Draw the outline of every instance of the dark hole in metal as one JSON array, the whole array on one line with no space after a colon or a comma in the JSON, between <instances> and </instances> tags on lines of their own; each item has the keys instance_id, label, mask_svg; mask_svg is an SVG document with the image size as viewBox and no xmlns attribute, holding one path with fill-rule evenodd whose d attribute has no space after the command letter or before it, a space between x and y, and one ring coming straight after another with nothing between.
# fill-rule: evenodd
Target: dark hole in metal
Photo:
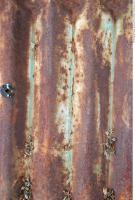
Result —
<instances>
[{"instance_id":1,"label":"dark hole in metal","mask_svg":"<svg viewBox=\"0 0 135 200\"><path fill-rule=\"evenodd\" d=\"M24 179L21 186L20 191L20 195L19 196L21 200L32 200L32 187L31 189L32 185L30 178L29 177L25 179Z\"/></svg>"},{"instance_id":2,"label":"dark hole in metal","mask_svg":"<svg viewBox=\"0 0 135 200\"><path fill-rule=\"evenodd\" d=\"M63 200L72 200L72 194L70 190L66 189L63 191L64 196Z\"/></svg>"},{"instance_id":3,"label":"dark hole in metal","mask_svg":"<svg viewBox=\"0 0 135 200\"><path fill-rule=\"evenodd\" d=\"M104 200L116 200L115 196L115 192L114 189L110 188L103 188Z\"/></svg>"},{"instance_id":4,"label":"dark hole in metal","mask_svg":"<svg viewBox=\"0 0 135 200\"><path fill-rule=\"evenodd\" d=\"M31 156L34 149L34 145L32 136L29 136L26 143L25 144L25 157L27 157Z\"/></svg>"},{"instance_id":5,"label":"dark hole in metal","mask_svg":"<svg viewBox=\"0 0 135 200\"><path fill-rule=\"evenodd\" d=\"M110 160L110 156L116 154L116 146L117 138L112 136L112 133L114 132L110 131L112 132L108 131L106 133L106 143L104 145L104 154L108 160L109 158Z\"/></svg>"},{"instance_id":6,"label":"dark hole in metal","mask_svg":"<svg viewBox=\"0 0 135 200\"><path fill-rule=\"evenodd\" d=\"M15 88L11 85L13 84L7 83L3 85L2 85L0 89L0 91L1 95L7 98L11 98L14 97L15 93Z\"/></svg>"}]
</instances>

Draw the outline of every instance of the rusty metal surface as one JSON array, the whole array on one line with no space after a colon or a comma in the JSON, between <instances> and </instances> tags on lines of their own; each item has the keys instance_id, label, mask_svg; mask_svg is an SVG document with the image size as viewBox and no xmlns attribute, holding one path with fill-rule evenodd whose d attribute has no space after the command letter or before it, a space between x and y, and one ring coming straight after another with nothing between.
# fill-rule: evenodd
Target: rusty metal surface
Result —
<instances>
[{"instance_id":1,"label":"rusty metal surface","mask_svg":"<svg viewBox=\"0 0 135 200\"><path fill-rule=\"evenodd\" d=\"M0 82L1 86L6 83L12 83L16 92L15 96L11 100L0 95L0 200L98 200L112 199L121 200L132 200L132 86L132 4L130 0L69 0L3 0L0 4ZM108 190L112 194L106 197Z\"/></svg>"}]
</instances>

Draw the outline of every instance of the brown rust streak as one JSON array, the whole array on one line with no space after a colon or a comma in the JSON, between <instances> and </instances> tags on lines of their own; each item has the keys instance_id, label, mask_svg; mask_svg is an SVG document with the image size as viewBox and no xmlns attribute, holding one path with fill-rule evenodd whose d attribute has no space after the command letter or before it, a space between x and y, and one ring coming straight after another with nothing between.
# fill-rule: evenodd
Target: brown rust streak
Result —
<instances>
[{"instance_id":1,"label":"brown rust streak","mask_svg":"<svg viewBox=\"0 0 135 200\"><path fill-rule=\"evenodd\" d=\"M10 189L12 173L11 174L12 162L12 158L13 154L12 149L12 134L13 126L11 118L12 118L12 108L13 102L1 96L0 97L0 199L2 199L6 200L10 199L10 194L11 190ZM6 1L2 0L0 4L0 63L1 61L0 68L0 86L8 82L14 83L13 80L13 66L12 59L11 59L13 55L12 52L12 44L13 46L12 37L12 19L14 7L11 3L10 1Z\"/></svg>"},{"instance_id":2,"label":"brown rust streak","mask_svg":"<svg viewBox=\"0 0 135 200\"><path fill-rule=\"evenodd\" d=\"M15 124L15 131L16 143L18 148L22 148L24 147L25 137L26 122L27 102L27 97L29 89L29 83L27 73L28 75L28 68L29 50L29 46L30 26L31 26L33 21L36 17L37 15L40 11L42 5L41 2L37 4L37 2L31 3L29 2L31 1L25 1L15 0L14 3L15 3L17 8L15 13L14 16L13 29L14 49L14 78L16 86L16 97L15 112L14 116Z\"/></svg>"},{"instance_id":3,"label":"brown rust streak","mask_svg":"<svg viewBox=\"0 0 135 200\"><path fill-rule=\"evenodd\" d=\"M75 139L79 138L78 143L74 149L74 195L75 199L89 199L93 200L98 199L103 199L102 189L105 183L106 176L102 175L99 185L97 182L97 176L93 173L94 167L94 163L98 160L102 153L101 151L101 147L103 140L97 139L96 134L96 123L95 106L97 106L95 103L96 94L96 90L99 92L100 96L101 115L100 120L100 130L99 137L103 134L107 127L107 121L109 98L109 91L108 87L109 77L109 72L110 64L106 66L103 63L102 50L102 46L100 41L97 37L97 33L99 29L100 21L100 13L98 13L99 3L98 1L89 1L87 14L89 29L82 32L77 40L82 40L82 44L84 48L84 55L82 59L84 62L84 80L85 88L80 96L80 104L81 120L79 124L74 133ZM101 173L106 174L104 166L105 159L103 157ZM97 41L93 46L93 41ZM97 52L95 54L95 48ZM78 58L75 59L78 60ZM75 94L75 88L74 91Z\"/></svg>"},{"instance_id":4,"label":"brown rust streak","mask_svg":"<svg viewBox=\"0 0 135 200\"><path fill-rule=\"evenodd\" d=\"M110 67L110 63L107 63L107 65L103 63L102 50L102 45L97 42L96 45L97 53L98 56L95 60L95 65L94 63L95 69L95 76L94 78L97 83L97 88L95 88L95 91L98 90L100 98L100 122L99 133L98 133L101 138L98 142L99 151L103 151L103 144L105 141L105 133L107 129L108 123L108 116L109 98L109 83ZM101 165L102 175L101 179L102 181L102 186L106 184L106 180L107 178L108 170L105 164L106 162L103 152L102 153ZM100 147L101 145L101 149Z\"/></svg>"},{"instance_id":5,"label":"brown rust streak","mask_svg":"<svg viewBox=\"0 0 135 200\"><path fill-rule=\"evenodd\" d=\"M30 30L31 16L28 10L25 10L19 7L16 12L14 18L13 30L14 44L14 77L16 88L16 99L14 108L15 132L16 144L19 149L21 149L24 147L25 139L26 122L27 104L27 96L29 89L29 83L27 75L28 73L28 68L29 48L29 34Z\"/></svg>"},{"instance_id":6,"label":"brown rust streak","mask_svg":"<svg viewBox=\"0 0 135 200\"><path fill-rule=\"evenodd\" d=\"M13 147L14 155L12 159L14 163L14 167L12 170L12 196L14 199L18 199L17 196L16 192L18 187L18 180L22 177L25 179L29 167L25 167L25 162L26 158L24 156L24 151L26 139L27 125L26 127L27 117L27 98L29 91L28 69L29 61L30 37L30 33L31 27L35 20L41 8L41 4L36 2L32 4L30 1L14 1L15 6L16 4L16 9L14 10L14 14L12 26L13 36L13 62L14 74L13 72L16 91L15 99L14 103L12 121L14 125L14 136L15 142L13 139Z\"/></svg>"},{"instance_id":7,"label":"brown rust streak","mask_svg":"<svg viewBox=\"0 0 135 200\"><path fill-rule=\"evenodd\" d=\"M116 66L114 88L115 93L114 96L114 107L115 111L114 118L115 128L118 140L117 145L117 152L116 159L113 166L114 170L113 180L112 182L114 186L114 188L117 188L117 198L121 200L128 200L132 199L132 161L131 163L132 157L132 114L131 116L132 110L132 77L128 75L131 74L132 70L130 66L132 62L132 37L130 40L126 37L126 33L125 35L120 36L117 44L116 61L117 59ZM128 28L132 29L132 26L128 27Z\"/></svg>"},{"instance_id":8,"label":"brown rust streak","mask_svg":"<svg viewBox=\"0 0 135 200\"><path fill-rule=\"evenodd\" d=\"M33 197L35 200L39 199L50 200L63 199L63 184L65 180L66 173L64 171L63 161L60 155L60 150L63 140L63 134L58 134L57 127L55 123L56 103L56 89L58 77L59 60L61 57L61 51L65 49L62 39L58 39L59 34L64 31L64 23L63 21L64 13L59 12L56 4L47 3L47 12L43 12L42 19L42 36L41 40L39 44L39 49L41 49L42 58L40 72L40 95L39 104L40 106L38 111L39 115L39 123L36 128L37 128L36 139L38 143L36 152L34 153L33 164ZM59 150L59 154L57 153ZM37 112L37 110L34 111Z\"/></svg>"}]
</instances>

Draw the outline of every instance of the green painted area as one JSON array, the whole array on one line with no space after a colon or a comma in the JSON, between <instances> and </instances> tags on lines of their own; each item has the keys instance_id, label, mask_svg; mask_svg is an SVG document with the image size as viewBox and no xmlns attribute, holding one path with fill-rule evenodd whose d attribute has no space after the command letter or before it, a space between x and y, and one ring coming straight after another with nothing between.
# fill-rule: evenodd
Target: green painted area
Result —
<instances>
[{"instance_id":1,"label":"green painted area","mask_svg":"<svg viewBox=\"0 0 135 200\"><path fill-rule=\"evenodd\" d=\"M101 30L103 30L105 32L109 31L112 32L113 30L113 24L111 16L108 14L102 14L101 28L100 26Z\"/></svg>"},{"instance_id":2,"label":"green painted area","mask_svg":"<svg viewBox=\"0 0 135 200\"><path fill-rule=\"evenodd\" d=\"M70 151L68 151L64 152L64 156L63 157L65 161L65 166L67 170L68 168L69 176L68 174L67 184L69 184L72 180L72 160L73 154L71 149Z\"/></svg>"},{"instance_id":3,"label":"green painted area","mask_svg":"<svg viewBox=\"0 0 135 200\"><path fill-rule=\"evenodd\" d=\"M122 17L115 22L112 18L111 15L104 13L102 13L101 29L103 33L104 40L103 44L105 47L106 51L109 51L109 46L111 46L112 55L109 57L108 58L109 63L111 64L109 80L109 106L108 123L108 129L113 129L113 111L114 87L115 70L116 58L116 46L118 38L118 36L124 31L122 30L123 24L123 19ZM111 35L111 39L110 41L110 37Z\"/></svg>"},{"instance_id":4,"label":"green painted area","mask_svg":"<svg viewBox=\"0 0 135 200\"><path fill-rule=\"evenodd\" d=\"M69 59L68 57L69 63L69 68L70 68L69 72L68 87L68 102L69 112L68 127L68 131L66 136L65 134L65 138L68 140L70 140L71 136L72 128L72 117L73 101L73 90L74 74L75 58L74 53L72 51L72 45L74 29L73 26L69 25L71 26L70 28L69 35L70 39L69 50L68 49L69 53Z\"/></svg>"},{"instance_id":5,"label":"green painted area","mask_svg":"<svg viewBox=\"0 0 135 200\"><path fill-rule=\"evenodd\" d=\"M30 130L29 131L31 130L33 118L33 112L34 96L34 75L33 77L34 73L35 61L34 56L34 52L35 38L35 34L33 26L31 29L30 36L30 42L29 57L29 71L28 73L30 85L28 100L27 117L27 125Z\"/></svg>"},{"instance_id":6,"label":"green painted area","mask_svg":"<svg viewBox=\"0 0 135 200\"><path fill-rule=\"evenodd\" d=\"M103 37L104 39L103 44L105 47L104 51L109 51L109 46L111 46L112 55L108 56L108 60L110 64L110 68L109 85L109 106L108 123L108 129L113 129L113 98L114 88L113 83L114 85L115 66L115 62L116 46L117 41L116 34L116 24L110 15L108 14L103 13L102 16L101 29L103 33Z\"/></svg>"},{"instance_id":7,"label":"green painted area","mask_svg":"<svg viewBox=\"0 0 135 200\"><path fill-rule=\"evenodd\" d=\"M113 117L112 119L113 115L113 102L114 90L113 92L114 88L114 83L115 67L115 62L116 58L115 60L116 50L116 41L117 43L116 34L116 24L114 23L112 23L112 53L111 66L110 77L110 81L109 88L110 86L109 102L109 116L108 125L108 129L112 130L113 128Z\"/></svg>"},{"instance_id":8,"label":"green painted area","mask_svg":"<svg viewBox=\"0 0 135 200\"><path fill-rule=\"evenodd\" d=\"M66 31L67 37L67 42L66 40L67 48L67 57L64 61L68 71L69 72L68 77L68 86L67 95L68 97L66 103L66 112L64 118L65 116L65 122L64 127L65 125L64 139L66 143L72 143L72 121L73 103L73 88L74 76L75 58L74 52L72 52L72 47L73 39L75 32L74 28L69 22L67 25L67 33ZM64 163L66 170L68 170L69 174L68 176L67 183L68 184L72 182L72 160L73 154L72 150L66 150L68 151L64 151L63 155Z\"/></svg>"},{"instance_id":9,"label":"green painted area","mask_svg":"<svg viewBox=\"0 0 135 200\"><path fill-rule=\"evenodd\" d=\"M95 176L99 176L99 178L102 174L102 171L101 164L99 163L93 166L93 173L97 175Z\"/></svg>"}]
</instances>

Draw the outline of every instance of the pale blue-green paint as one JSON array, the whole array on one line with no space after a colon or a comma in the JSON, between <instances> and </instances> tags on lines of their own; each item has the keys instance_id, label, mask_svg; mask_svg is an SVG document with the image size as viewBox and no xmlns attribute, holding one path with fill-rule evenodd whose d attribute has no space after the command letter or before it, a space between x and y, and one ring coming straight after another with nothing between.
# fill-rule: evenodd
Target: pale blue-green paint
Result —
<instances>
[{"instance_id":1,"label":"pale blue-green paint","mask_svg":"<svg viewBox=\"0 0 135 200\"><path fill-rule=\"evenodd\" d=\"M104 39L103 43L103 47L105 47L105 49L103 50L109 51L109 46L111 46L112 55L108 56L108 58L107 58L111 65L110 69L109 84L109 106L108 123L108 129L113 129L113 110L114 92L114 80L115 76L116 54L116 46L119 35L122 34L123 30L123 17L120 18L116 21L113 20L110 14L102 13L102 14L101 31L102 29ZM111 37L111 41L110 39Z\"/></svg>"},{"instance_id":2,"label":"pale blue-green paint","mask_svg":"<svg viewBox=\"0 0 135 200\"><path fill-rule=\"evenodd\" d=\"M69 142L72 147L72 121L73 103L73 88L74 76L75 58L74 52L72 52L72 46L74 34L75 31L73 26L69 23L71 22L67 22L66 27L66 37L67 53L67 57L68 58L64 59L65 66L66 66L69 73L68 74L68 82L67 99L65 104L65 108L66 112L64 118L64 124L65 128L64 135L64 142L68 144ZM69 172L67 180L67 184L71 183L72 181L72 162L73 154L72 149L70 149L68 150L63 152L63 156L65 168Z\"/></svg>"},{"instance_id":3,"label":"pale blue-green paint","mask_svg":"<svg viewBox=\"0 0 135 200\"><path fill-rule=\"evenodd\" d=\"M103 42L102 40L104 49L103 54L105 51L109 51L109 46L111 46L111 48L112 54L107 57L108 60L110 64L110 68L109 85L109 106L108 123L108 129L113 129L113 96L114 91L113 93L114 88L113 83L114 83L115 63L116 45L117 40L116 37L116 25L114 21L111 16L111 15L104 13L102 13L102 16L101 29L103 33L103 38L104 38Z\"/></svg>"},{"instance_id":4,"label":"pale blue-green paint","mask_svg":"<svg viewBox=\"0 0 135 200\"><path fill-rule=\"evenodd\" d=\"M64 137L68 143L70 142L72 146L72 120L73 104L73 90L74 74L75 60L75 56L73 52L72 51L72 45L74 34L74 28L71 24L69 25L68 34L70 38L70 42L68 48L69 55L68 61L69 59L69 66L70 70L69 70L68 87L68 104L69 112L67 117L67 121L68 131L64 133ZM65 163L65 167L67 168L70 173L69 172L69 177L67 181L67 185L72 179L72 160L73 154L72 150L67 150L69 151L64 152Z\"/></svg>"},{"instance_id":5,"label":"pale blue-green paint","mask_svg":"<svg viewBox=\"0 0 135 200\"><path fill-rule=\"evenodd\" d=\"M117 43L116 36L116 26L114 22L112 22L112 50L111 65L110 75L109 90L110 94L109 95L109 112L108 125L108 129L112 130L113 128L113 108L114 92L114 83L115 67L115 62L116 58L115 60L116 48L116 41Z\"/></svg>"},{"instance_id":6,"label":"pale blue-green paint","mask_svg":"<svg viewBox=\"0 0 135 200\"><path fill-rule=\"evenodd\" d=\"M34 27L31 27L30 36L30 43L29 54L29 58L28 77L30 86L29 91L28 100L27 115L27 126L29 129L29 136L30 134L33 121L33 114L34 108L33 110L34 98L34 71L35 63L34 54L35 38L35 34Z\"/></svg>"}]
</instances>

